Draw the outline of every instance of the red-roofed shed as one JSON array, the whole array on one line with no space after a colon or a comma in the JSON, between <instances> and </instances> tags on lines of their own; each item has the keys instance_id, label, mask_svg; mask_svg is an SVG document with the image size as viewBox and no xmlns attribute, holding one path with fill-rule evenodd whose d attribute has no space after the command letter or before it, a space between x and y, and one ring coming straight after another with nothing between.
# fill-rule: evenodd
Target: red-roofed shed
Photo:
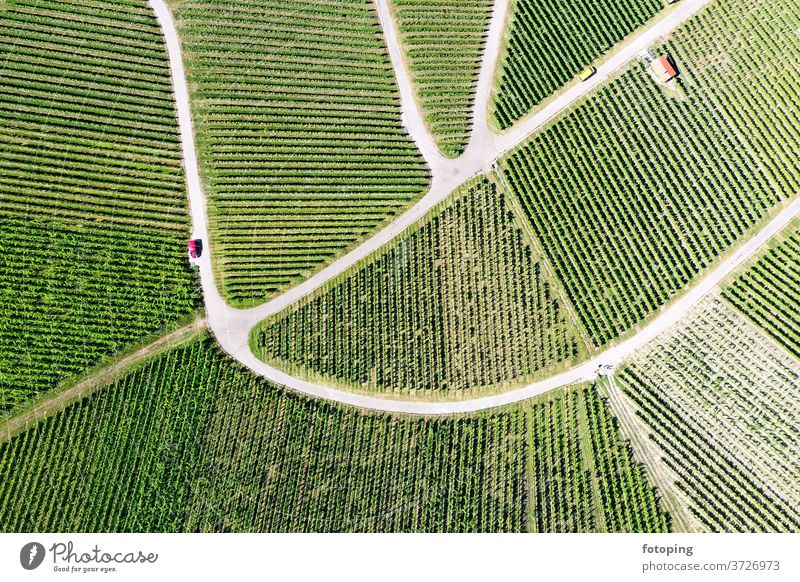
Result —
<instances>
[{"instance_id":1,"label":"red-roofed shed","mask_svg":"<svg viewBox=\"0 0 800 582\"><path fill-rule=\"evenodd\" d=\"M677 72L667 56L663 55L652 61L652 67L662 82L666 82L678 76Z\"/></svg>"}]
</instances>

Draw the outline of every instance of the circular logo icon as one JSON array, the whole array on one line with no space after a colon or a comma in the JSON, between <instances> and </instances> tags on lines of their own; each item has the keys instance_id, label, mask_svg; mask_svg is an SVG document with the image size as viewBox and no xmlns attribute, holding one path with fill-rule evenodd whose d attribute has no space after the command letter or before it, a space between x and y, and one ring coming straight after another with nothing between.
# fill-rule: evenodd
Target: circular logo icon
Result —
<instances>
[{"instance_id":1,"label":"circular logo icon","mask_svg":"<svg viewBox=\"0 0 800 582\"><path fill-rule=\"evenodd\" d=\"M23 546L20 552L20 562L23 568L27 570L33 570L41 565L45 557L45 549L43 545L37 542L30 542Z\"/></svg>"}]
</instances>

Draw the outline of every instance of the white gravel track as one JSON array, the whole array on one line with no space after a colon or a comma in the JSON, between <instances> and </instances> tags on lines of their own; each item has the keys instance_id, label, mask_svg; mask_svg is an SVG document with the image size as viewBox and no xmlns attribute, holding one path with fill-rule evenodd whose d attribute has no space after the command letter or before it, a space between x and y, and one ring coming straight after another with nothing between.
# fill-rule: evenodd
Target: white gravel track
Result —
<instances>
[{"instance_id":1,"label":"white gravel track","mask_svg":"<svg viewBox=\"0 0 800 582\"><path fill-rule=\"evenodd\" d=\"M353 393L294 377L259 360L248 346L249 333L259 322L301 299L386 244L427 213L459 186L472 177L489 169L498 157L518 144L606 80L657 40L669 34L712 0L684 0L665 17L628 40L603 64L589 81L569 87L533 115L501 135L493 133L486 122L495 66L502 47L502 35L510 0L497 0L491 20L476 93L473 131L466 151L458 159L447 159L438 152L414 98L413 87L402 56L402 48L386 0L374 0L383 30L402 100L402 122L430 167L432 177L430 190L417 203L382 230L305 281L266 303L250 309L236 309L227 304L218 291L212 269L205 195L199 174L190 103L179 37L171 14L163 0L148 0L165 34L183 151L192 224L192 238L201 238L204 243L203 257L195 262L199 268L208 323L222 349L253 372L276 383L305 394L363 408L398 413L437 415L471 412L511 404L569 384L590 380L616 367L631 354L662 333L680 319L710 291L800 213L800 199L786 207L761 230L637 333L593 358L564 372L511 391L480 398L443 402L426 402L392 399Z\"/></svg>"}]
</instances>

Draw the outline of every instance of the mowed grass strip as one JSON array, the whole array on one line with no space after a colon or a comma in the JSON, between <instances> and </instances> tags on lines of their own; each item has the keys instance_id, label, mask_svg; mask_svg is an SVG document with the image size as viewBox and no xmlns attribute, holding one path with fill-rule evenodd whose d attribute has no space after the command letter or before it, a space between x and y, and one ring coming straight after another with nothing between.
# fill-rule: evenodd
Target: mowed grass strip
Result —
<instances>
[{"instance_id":1,"label":"mowed grass strip","mask_svg":"<svg viewBox=\"0 0 800 582\"><path fill-rule=\"evenodd\" d=\"M157 22L145 0L122 0L112 3L95 0L13 0L0 9L0 42L4 47L0 81L0 347L0 416L26 406L33 398L109 356L123 351L192 314L198 304L196 286L185 257L188 222L184 181L167 57Z\"/></svg>"},{"instance_id":2,"label":"mowed grass strip","mask_svg":"<svg viewBox=\"0 0 800 582\"><path fill-rule=\"evenodd\" d=\"M235 305L259 303L330 262L406 208L428 188L428 170L400 122L400 99L375 9L370 0L228 1L185 0L172 2L182 40L190 86L202 172L208 195L213 255L223 295Z\"/></svg>"}]
</instances>

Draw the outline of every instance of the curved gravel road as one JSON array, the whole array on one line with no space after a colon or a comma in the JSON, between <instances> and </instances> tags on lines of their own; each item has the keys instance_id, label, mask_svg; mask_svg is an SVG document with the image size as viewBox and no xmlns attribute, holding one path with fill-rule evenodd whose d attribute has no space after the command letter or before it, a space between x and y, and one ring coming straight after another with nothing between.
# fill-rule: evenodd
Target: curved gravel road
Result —
<instances>
[{"instance_id":1,"label":"curved gravel road","mask_svg":"<svg viewBox=\"0 0 800 582\"><path fill-rule=\"evenodd\" d=\"M200 272L208 323L222 349L255 373L276 383L305 394L363 408L398 413L437 415L470 412L511 404L569 384L593 379L618 365L631 354L662 333L680 319L723 279L757 251L769 239L800 213L800 199L786 207L760 231L636 334L587 361L564 372L511 391L475 399L444 402L405 401L353 393L296 378L259 360L249 348L248 339L252 328L262 320L296 302L390 241L426 214L456 188L474 176L488 169L496 159L592 90L661 37L667 35L712 0L685 0L665 17L627 41L603 64L589 81L571 86L544 107L506 133L494 134L487 125L487 113L495 64L499 56L509 0L497 0L490 25L476 93L473 133L464 155L454 160L443 157L436 148L417 105L396 29L385 0L375 0L402 99L402 121L432 170L430 191L404 214L356 248L285 293L257 307L241 310L228 305L218 291L212 270L205 196L199 174L189 96L179 37L171 14L163 0L149 0L166 38L183 151L192 224L192 237L203 239L205 246L202 258L196 261Z\"/></svg>"}]
</instances>

